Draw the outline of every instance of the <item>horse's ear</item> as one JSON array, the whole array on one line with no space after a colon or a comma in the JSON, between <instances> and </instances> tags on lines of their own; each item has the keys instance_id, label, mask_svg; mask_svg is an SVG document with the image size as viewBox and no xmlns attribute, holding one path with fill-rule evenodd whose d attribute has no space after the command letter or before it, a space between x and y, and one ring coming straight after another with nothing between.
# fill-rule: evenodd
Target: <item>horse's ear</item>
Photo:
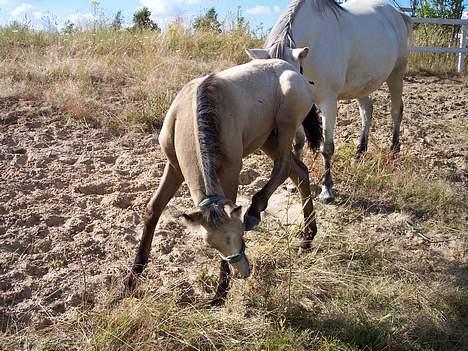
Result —
<instances>
[{"instance_id":1,"label":"horse's ear","mask_svg":"<svg viewBox=\"0 0 468 351\"><path fill-rule=\"evenodd\" d=\"M245 49L246 54L253 60L256 59L269 59L271 58L268 50L264 49Z\"/></svg>"},{"instance_id":2,"label":"horse's ear","mask_svg":"<svg viewBox=\"0 0 468 351\"><path fill-rule=\"evenodd\" d=\"M295 61L300 62L305 59L308 55L310 50L308 47L303 47L305 48L301 48L293 49L292 51L292 55Z\"/></svg>"},{"instance_id":3,"label":"horse's ear","mask_svg":"<svg viewBox=\"0 0 468 351\"><path fill-rule=\"evenodd\" d=\"M242 213L242 206L236 206L236 205L232 203L229 203L224 206L225 211L228 213L231 218L235 217L240 218Z\"/></svg>"},{"instance_id":4,"label":"horse's ear","mask_svg":"<svg viewBox=\"0 0 468 351\"><path fill-rule=\"evenodd\" d=\"M204 219L201 211L197 211L187 214L184 213L181 217L185 225L191 227L195 226L202 225Z\"/></svg>"}]
</instances>

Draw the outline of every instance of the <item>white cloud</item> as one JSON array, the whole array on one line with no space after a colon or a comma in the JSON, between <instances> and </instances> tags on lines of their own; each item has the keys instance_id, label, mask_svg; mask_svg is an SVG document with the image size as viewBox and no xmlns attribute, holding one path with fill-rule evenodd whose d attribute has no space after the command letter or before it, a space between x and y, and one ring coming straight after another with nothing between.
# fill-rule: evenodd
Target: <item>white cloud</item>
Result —
<instances>
[{"instance_id":1,"label":"white cloud","mask_svg":"<svg viewBox=\"0 0 468 351\"><path fill-rule=\"evenodd\" d=\"M252 8L247 8L246 11L247 14L256 15L267 15L271 14L272 10L271 7L267 6L258 5Z\"/></svg>"},{"instance_id":2,"label":"white cloud","mask_svg":"<svg viewBox=\"0 0 468 351\"><path fill-rule=\"evenodd\" d=\"M277 5L275 5L273 9L275 13L280 13L281 11L281 7Z\"/></svg>"},{"instance_id":3,"label":"white cloud","mask_svg":"<svg viewBox=\"0 0 468 351\"><path fill-rule=\"evenodd\" d=\"M30 4L24 3L22 3L22 4L16 7L11 13L11 15L15 18L21 18L28 14L28 12L32 11L34 8L34 6Z\"/></svg>"},{"instance_id":4,"label":"white cloud","mask_svg":"<svg viewBox=\"0 0 468 351\"><path fill-rule=\"evenodd\" d=\"M84 26L89 23L94 21L95 19L94 15L91 13L81 13L77 12L66 17L66 21L70 21L72 23L79 26Z\"/></svg>"},{"instance_id":5,"label":"white cloud","mask_svg":"<svg viewBox=\"0 0 468 351\"><path fill-rule=\"evenodd\" d=\"M156 21L159 25L163 25L177 18L182 18L191 17L184 5L192 5L197 4L208 3L212 0L139 0L140 6L143 7L147 7L151 11L151 15L152 19Z\"/></svg>"}]
</instances>

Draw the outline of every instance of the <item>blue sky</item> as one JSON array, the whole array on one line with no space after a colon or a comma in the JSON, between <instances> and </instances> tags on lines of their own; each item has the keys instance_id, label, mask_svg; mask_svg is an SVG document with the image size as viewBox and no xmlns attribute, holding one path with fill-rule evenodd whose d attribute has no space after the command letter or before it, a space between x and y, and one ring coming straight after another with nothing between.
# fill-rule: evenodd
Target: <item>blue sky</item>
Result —
<instances>
[{"instance_id":1,"label":"blue sky","mask_svg":"<svg viewBox=\"0 0 468 351\"><path fill-rule=\"evenodd\" d=\"M132 14L139 8L146 6L152 11L153 17L159 25L163 25L176 17L181 18L188 23L195 17L211 7L215 7L219 14L219 19L228 21L233 19L237 10L237 6L241 6L243 15L247 18L254 28L262 22L264 30L270 28L287 5L288 0L241 0L237 1L217 0L99 0L99 5L104 11L106 17L112 18L118 10L122 10L126 22L131 22ZM45 27L46 19L54 17L60 28L66 20L85 24L93 18L93 11L92 0L5 0L0 0L0 26L15 20L30 22L36 28ZM409 0L399 0L398 2L404 6L408 6Z\"/></svg>"},{"instance_id":2,"label":"blue sky","mask_svg":"<svg viewBox=\"0 0 468 351\"><path fill-rule=\"evenodd\" d=\"M182 18L188 22L211 7L215 7L219 14L220 19L232 20L237 10L237 6L241 6L243 15L255 26L261 23L267 28L271 27L281 11L286 7L288 0L246 0L240 1L202 0L99 0L100 7L104 10L106 17L112 18L118 10L122 10L126 22L131 22L132 14L139 8L145 6L151 9L154 18L160 25L177 17ZM73 1L55 0L0 0L0 24L5 24L14 20L23 21L25 18L36 26L41 26L47 16L53 15L57 17L57 21L60 25L67 20L85 22L92 18L93 12L93 7L90 0L77 0Z\"/></svg>"}]
</instances>

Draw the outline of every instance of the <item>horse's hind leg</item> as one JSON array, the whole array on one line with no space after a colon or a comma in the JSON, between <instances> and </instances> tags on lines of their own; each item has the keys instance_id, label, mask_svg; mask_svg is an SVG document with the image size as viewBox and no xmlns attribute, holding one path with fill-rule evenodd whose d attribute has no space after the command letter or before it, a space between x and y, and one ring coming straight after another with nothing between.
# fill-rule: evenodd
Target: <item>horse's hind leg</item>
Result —
<instances>
[{"instance_id":1,"label":"horse's hind leg","mask_svg":"<svg viewBox=\"0 0 468 351\"><path fill-rule=\"evenodd\" d=\"M310 186L309 171L305 164L293 155L293 160L289 175L299 190L301 196L304 218L304 229L302 233L302 242L300 248L300 253L306 251L311 248L311 243L317 232L317 228L314 208Z\"/></svg>"},{"instance_id":2,"label":"horse's hind leg","mask_svg":"<svg viewBox=\"0 0 468 351\"><path fill-rule=\"evenodd\" d=\"M175 169L169 162L167 162L165 168L159 187L150 200L146 207L143 233L131 271L124 280L124 289L122 293L125 294L132 291L135 287L137 276L142 273L148 261L155 229L159 219L164 209L169 201L174 195L183 181L183 177L180 171Z\"/></svg>"},{"instance_id":3,"label":"horse's hind leg","mask_svg":"<svg viewBox=\"0 0 468 351\"><path fill-rule=\"evenodd\" d=\"M393 134L391 150L396 151L396 152L400 151L400 127L402 119L403 111L403 102L402 98L403 88L403 81L404 71L393 72L387 80L387 83L391 97L391 113L393 121Z\"/></svg>"},{"instance_id":4,"label":"horse's hind leg","mask_svg":"<svg viewBox=\"0 0 468 351\"><path fill-rule=\"evenodd\" d=\"M360 136L358 142L357 150L355 158L359 158L367 151L368 145L368 136L372 120L373 106L371 99L367 96L364 97L360 98L359 97L358 101L361 119L362 122L361 127L361 131Z\"/></svg>"},{"instance_id":5,"label":"horse's hind leg","mask_svg":"<svg viewBox=\"0 0 468 351\"><path fill-rule=\"evenodd\" d=\"M304 128L301 124L296 131L296 133L293 142L293 153L298 160L302 161L303 157L303 151L306 140L306 138Z\"/></svg>"},{"instance_id":6,"label":"horse's hind leg","mask_svg":"<svg viewBox=\"0 0 468 351\"><path fill-rule=\"evenodd\" d=\"M302 161L303 157L305 143L306 141L306 137L304 129L302 125L296 130L296 133L293 142L293 153L298 160ZM293 182L289 182L287 186L287 190L292 193L296 192L297 188Z\"/></svg>"}]
</instances>

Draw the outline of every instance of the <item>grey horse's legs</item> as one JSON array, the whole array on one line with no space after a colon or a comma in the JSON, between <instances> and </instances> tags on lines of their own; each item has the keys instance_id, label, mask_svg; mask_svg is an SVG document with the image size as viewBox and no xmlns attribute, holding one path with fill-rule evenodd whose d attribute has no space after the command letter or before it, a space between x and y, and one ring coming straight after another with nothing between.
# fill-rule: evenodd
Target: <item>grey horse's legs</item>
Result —
<instances>
[{"instance_id":1,"label":"grey horse's legs","mask_svg":"<svg viewBox=\"0 0 468 351\"><path fill-rule=\"evenodd\" d=\"M334 143L334 132L336 123L337 105L336 96L328 98L323 104L320 104L320 108L322 112L322 123L324 130L323 141L320 150L323 157L324 177L322 183L322 191L319 197L320 201L324 204L332 203L335 199L335 193L332 188L333 184L331 169L332 158L335 150Z\"/></svg>"},{"instance_id":2,"label":"grey horse's legs","mask_svg":"<svg viewBox=\"0 0 468 351\"><path fill-rule=\"evenodd\" d=\"M366 152L368 147L368 136L372 120L373 106L371 99L367 96L361 98L359 98L358 101L361 119L362 124L361 125L361 131L360 136L358 142L356 154L356 159L363 155L362 154Z\"/></svg>"},{"instance_id":3,"label":"grey horse's legs","mask_svg":"<svg viewBox=\"0 0 468 351\"><path fill-rule=\"evenodd\" d=\"M400 128L402 119L403 111L403 102L402 98L403 88L403 80L404 72L397 71L399 72L393 72L387 80L387 83L391 97L391 113L393 121L393 129L392 144L391 149L394 151L400 151Z\"/></svg>"}]
</instances>

